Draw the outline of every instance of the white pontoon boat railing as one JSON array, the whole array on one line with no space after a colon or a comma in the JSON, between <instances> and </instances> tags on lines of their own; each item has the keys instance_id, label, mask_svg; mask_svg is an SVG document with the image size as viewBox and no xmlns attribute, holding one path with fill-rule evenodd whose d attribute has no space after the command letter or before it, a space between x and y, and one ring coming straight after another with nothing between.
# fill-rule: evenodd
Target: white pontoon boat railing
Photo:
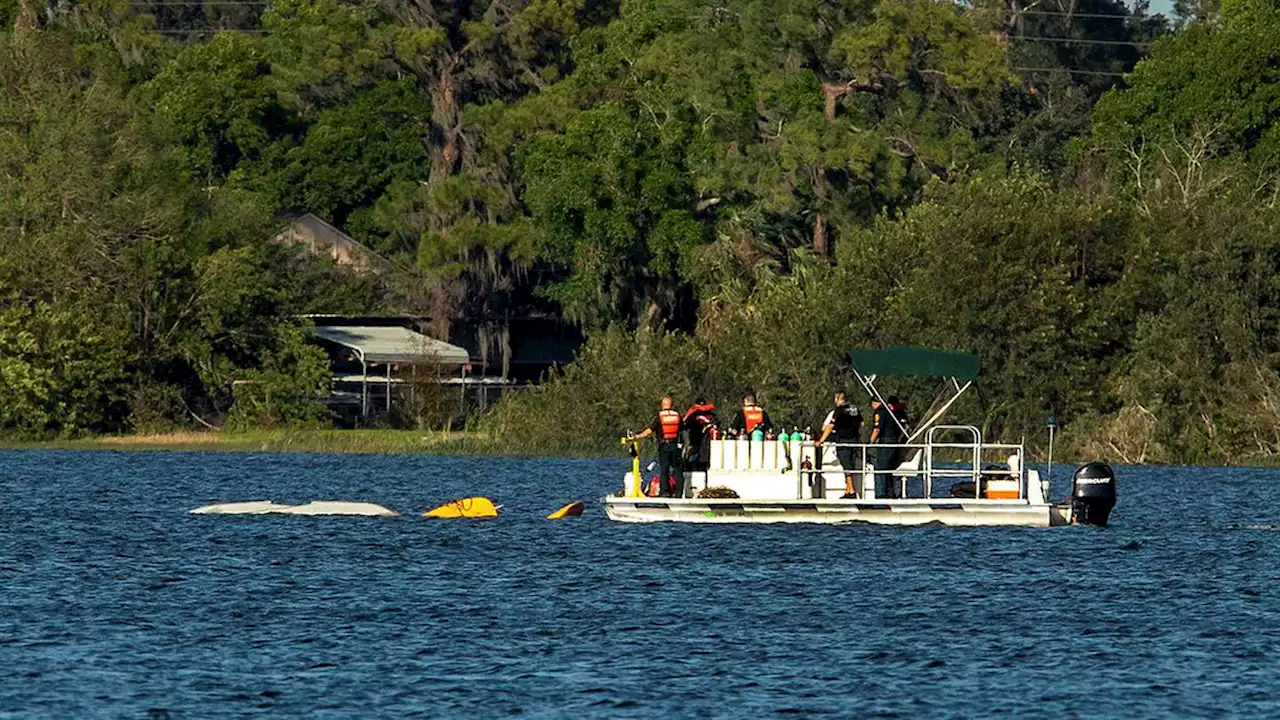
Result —
<instances>
[{"instance_id":1,"label":"white pontoon boat railing","mask_svg":"<svg viewBox=\"0 0 1280 720\"><path fill-rule=\"evenodd\" d=\"M928 428L924 443L910 442L896 444L824 443L821 448L851 448L857 452L857 466L847 472L859 478L888 476L899 483L897 494L906 497L906 480L919 477L923 482L923 499L932 497L934 479L950 478L956 481L968 480L973 483L975 499L982 499L984 477L1005 476L1017 482L1017 500L1027 499L1024 445L1009 443L984 443L979 428L966 425L938 425ZM813 458L812 468L801 468L796 498L803 498L805 484L825 490L826 480L847 473L839 464L824 463L823 454L812 441L803 441L801 445L800 458ZM894 467L876 467L882 463L871 459L872 452L879 461L880 453L902 449L902 460ZM969 442L944 441L947 434L964 436ZM1005 466L984 468L985 462L999 463Z\"/></svg>"}]
</instances>

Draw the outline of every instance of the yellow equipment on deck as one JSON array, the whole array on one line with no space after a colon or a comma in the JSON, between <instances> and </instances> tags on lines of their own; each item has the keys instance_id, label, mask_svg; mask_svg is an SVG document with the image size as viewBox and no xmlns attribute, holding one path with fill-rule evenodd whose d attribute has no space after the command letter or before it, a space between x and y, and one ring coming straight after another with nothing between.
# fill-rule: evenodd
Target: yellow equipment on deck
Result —
<instances>
[{"instance_id":1,"label":"yellow equipment on deck","mask_svg":"<svg viewBox=\"0 0 1280 720\"><path fill-rule=\"evenodd\" d=\"M439 518L484 518L497 517L498 509L489 498L481 497L471 497L452 501L444 504L434 509L424 513L424 517Z\"/></svg>"},{"instance_id":2,"label":"yellow equipment on deck","mask_svg":"<svg viewBox=\"0 0 1280 720\"><path fill-rule=\"evenodd\" d=\"M640 464L639 441L629 432L627 437L621 438L621 444L628 447L629 453L632 459L632 467L633 485L629 488L627 488L625 493L627 497L645 497L643 490L643 486L640 468Z\"/></svg>"}]
</instances>

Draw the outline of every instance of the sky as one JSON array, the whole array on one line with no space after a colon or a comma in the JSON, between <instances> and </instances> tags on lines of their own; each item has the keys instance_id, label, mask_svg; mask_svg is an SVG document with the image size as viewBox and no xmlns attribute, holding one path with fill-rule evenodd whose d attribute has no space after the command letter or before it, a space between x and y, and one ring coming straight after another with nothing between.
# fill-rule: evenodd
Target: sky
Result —
<instances>
[{"instance_id":1,"label":"sky","mask_svg":"<svg viewBox=\"0 0 1280 720\"><path fill-rule=\"evenodd\" d=\"M1172 15L1173 0L1152 0L1150 10L1151 14L1159 14Z\"/></svg>"}]
</instances>

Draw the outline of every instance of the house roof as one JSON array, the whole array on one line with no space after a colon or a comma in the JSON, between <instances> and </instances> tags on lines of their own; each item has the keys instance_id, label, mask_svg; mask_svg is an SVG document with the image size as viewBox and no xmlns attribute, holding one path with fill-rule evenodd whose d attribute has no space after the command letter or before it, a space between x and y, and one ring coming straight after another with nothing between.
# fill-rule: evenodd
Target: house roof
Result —
<instances>
[{"instance_id":1,"label":"house roof","mask_svg":"<svg viewBox=\"0 0 1280 720\"><path fill-rule=\"evenodd\" d=\"M272 240L277 243L305 247L310 253L330 255L338 264L358 267L377 272L385 270L390 264L387 260L328 222L313 214L308 212L293 221L277 233Z\"/></svg>"},{"instance_id":2,"label":"house roof","mask_svg":"<svg viewBox=\"0 0 1280 720\"><path fill-rule=\"evenodd\" d=\"M465 349L427 336L402 327L353 325L349 326L318 326L313 328L314 335L322 339L352 349L366 362L393 363L429 362L437 364L465 364L471 360Z\"/></svg>"}]
</instances>

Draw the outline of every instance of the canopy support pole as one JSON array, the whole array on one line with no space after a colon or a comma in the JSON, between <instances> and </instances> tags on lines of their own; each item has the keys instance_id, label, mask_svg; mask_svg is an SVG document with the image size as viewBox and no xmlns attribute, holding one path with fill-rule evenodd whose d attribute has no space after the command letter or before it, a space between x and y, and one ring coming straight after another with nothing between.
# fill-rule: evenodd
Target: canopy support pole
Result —
<instances>
[{"instance_id":1,"label":"canopy support pole","mask_svg":"<svg viewBox=\"0 0 1280 720\"><path fill-rule=\"evenodd\" d=\"M362 350L356 348L362 367L361 381L362 387L362 391L361 395L362 399L362 418L367 421L368 415L368 392L367 377L368 367Z\"/></svg>"},{"instance_id":2,"label":"canopy support pole","mask_svg":"<svg viewBox=\"0 0 1280 720\"><path fill-rule=\"evenodd\" d=\"M864 376L856 368L852 368L856 378L863 386L865 391L882 404L885 408L889 410L888 414L904 437L907 433L905 428L895 412L893 412L889 405L882 396L874 384L877 376L875 374Z\"/></svg>"},{"instance_id":3,"label":"canopy support pole","mask_svg":"<svg viewBox=\"0 0 1280 720\"><path fill-rule=\"evenodd\" d=\"M947 412L950 408L963 394L972 385L972 381L968 381L961 387L955 378L951 378L957 389L956 393L926 421L919 426L916 431L908 438L907 442L911 443Z\"/></svg>"}]
</instances>

